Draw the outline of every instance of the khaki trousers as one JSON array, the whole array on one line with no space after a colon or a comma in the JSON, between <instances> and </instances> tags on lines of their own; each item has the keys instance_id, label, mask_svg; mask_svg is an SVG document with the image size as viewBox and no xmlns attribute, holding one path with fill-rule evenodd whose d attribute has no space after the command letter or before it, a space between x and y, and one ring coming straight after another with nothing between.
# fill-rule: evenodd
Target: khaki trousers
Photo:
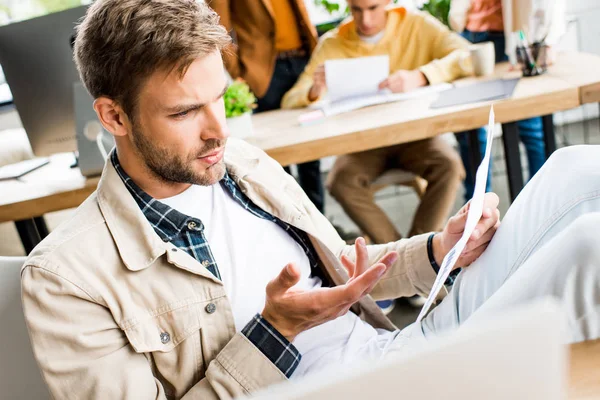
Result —
<instances>
[{"instance_id":1,"label":"khaki trousers","mask_svg":"<svg viewBox=\"0 0 600 400\"><path fill-rule=\"evenodd\" d=\"M412 172L422 177L428 182L428 186L414 217L409 236L429 232L442 230L455 201L457 192L465 176L465 172L459 154L439 136L429 139L378 149L341 156L337 160L328 177L326 185L330 193L341 205L347 214L374 243L386 243L398 240L402 237L390 219L375 202L371 184L387 170L397 168Z\"/></svg>"}]
</instances>

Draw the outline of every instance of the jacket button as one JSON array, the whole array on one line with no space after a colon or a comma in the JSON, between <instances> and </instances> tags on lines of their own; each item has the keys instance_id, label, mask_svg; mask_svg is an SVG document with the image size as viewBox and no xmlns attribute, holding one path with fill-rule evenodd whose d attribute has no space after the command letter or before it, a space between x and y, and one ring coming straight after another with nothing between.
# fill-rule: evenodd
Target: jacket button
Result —
<instances>
[{"instance_id":1,"label":"jacket button","mask_svg":"<svg viewBox=\"0 0 600 400\"><path fill-rule=\"evenodd\" d=\"M160 337L161 343L166 344L170 342L170 334L166 332L164 332L160 334Z\"/></svg>"},{"instance_id":2,"label":"jacket button","mask_svg":"<svg viewBox=\"0 0 600 400\"><path fill-rule=\"evenodd\" d=\"M215 312L216 310L216 305L214 303L210 303L206 305L205 310L208 314L211 314Z\"/></svg>"}]
</instances>

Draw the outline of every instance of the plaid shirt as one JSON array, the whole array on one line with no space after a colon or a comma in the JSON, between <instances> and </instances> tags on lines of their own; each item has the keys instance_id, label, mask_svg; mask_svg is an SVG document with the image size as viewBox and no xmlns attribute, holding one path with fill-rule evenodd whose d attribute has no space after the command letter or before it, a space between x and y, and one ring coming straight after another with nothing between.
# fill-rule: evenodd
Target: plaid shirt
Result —
<instances>
[{"instance_id":1,"label":"plaid shirt","mask_svg":"<svg viewBox=\"0 0 600 400\"><path fill-rule=\"evenodd\" d=\"M116 151L111 153L111 161L125 185L156 232L164 242L169 242L192 256L220 280L221 278L217 264L204 233L204 224L198 219L185 215L153 198L134 183L122 168L119 162ZM298 350L282 335L263 318L257 313L250 322L242 329L242 333L275 365L289 378L300 362L301 356ZM309 260L313 274L319 275L318 263L315 251L306 234L302 231L284 222L261 209L251 202L241 191L233 179L226 173L221 183L237 202L255 216L272 221L285 230L303 249Z\"/></svg>"}]
</instances>

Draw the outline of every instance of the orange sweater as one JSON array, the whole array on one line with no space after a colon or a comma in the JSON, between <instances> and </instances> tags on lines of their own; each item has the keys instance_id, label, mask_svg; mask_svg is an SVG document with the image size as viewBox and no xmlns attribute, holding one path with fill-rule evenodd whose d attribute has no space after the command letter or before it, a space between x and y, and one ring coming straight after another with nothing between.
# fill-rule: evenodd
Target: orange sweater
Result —
<instances>
[{"instance_id":1,"label":"orange sweater","mask_svg":"<svg viewBox=\"0 0 600 400\"><path fill-rule=\"evenodd\" d=\"M470 32L484 32L491 31L504 32L504 27L502 9L502 0L471 0L471 7L468 13L466 27Z\"/></svg>"},{"instance_id":2,"label":"orange sweater","mask_svg":"<svg viewBox=\"0 0 600 400\"><path fill-rule=\"evenodd\" d=\"M273 9L275 20L275 30L276 34L275 39L275 47L277 51L285 51L299 49L302 45L300 33L296 16L289 0L270 0Z\"/></svg>"}]
</instances>

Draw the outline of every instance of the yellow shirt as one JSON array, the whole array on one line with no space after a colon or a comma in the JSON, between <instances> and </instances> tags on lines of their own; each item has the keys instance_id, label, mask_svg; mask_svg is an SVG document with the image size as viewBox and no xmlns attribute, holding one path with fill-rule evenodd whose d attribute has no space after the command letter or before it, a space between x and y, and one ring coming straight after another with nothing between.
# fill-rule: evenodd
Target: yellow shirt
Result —
<instances>
[{"instance_id":1,"label":"yellow shirt","mask_svg":"<svg viewBox=\"0 0 600 400\"><path fill-rule=\"evenodd\" d=\"M343 23L336 29L323 36L314 52L304 72L291 90L287 92L282 101L282 108L296 108L310 105L308 94L313 83L313 71L327 60L382 55L388 55L390 59L390 73L400 70L409 70L420 69L431 84L453 81L458 78L473 74L467 49L470 44L464 39L451 31L436 19L427 14L419 12L407 12L403 7L393 7L388 10L388 17L383 37L378 43L369 44L359 38L352 18Z\"/></svg>"},{"instance_id":2,"label":"yellow shirt","mask_svg":"<svg viewBox=\"0 0 600 400\"><path fill-rule=\"evenodd\" d=\"M273 9L275 20L275 30L276 34L275 39L275 47L277 51L285 51L299 49L302 45L301 37L297 19L291 4L289 0L270 0Z\"/></svg>"}]
</instances>

